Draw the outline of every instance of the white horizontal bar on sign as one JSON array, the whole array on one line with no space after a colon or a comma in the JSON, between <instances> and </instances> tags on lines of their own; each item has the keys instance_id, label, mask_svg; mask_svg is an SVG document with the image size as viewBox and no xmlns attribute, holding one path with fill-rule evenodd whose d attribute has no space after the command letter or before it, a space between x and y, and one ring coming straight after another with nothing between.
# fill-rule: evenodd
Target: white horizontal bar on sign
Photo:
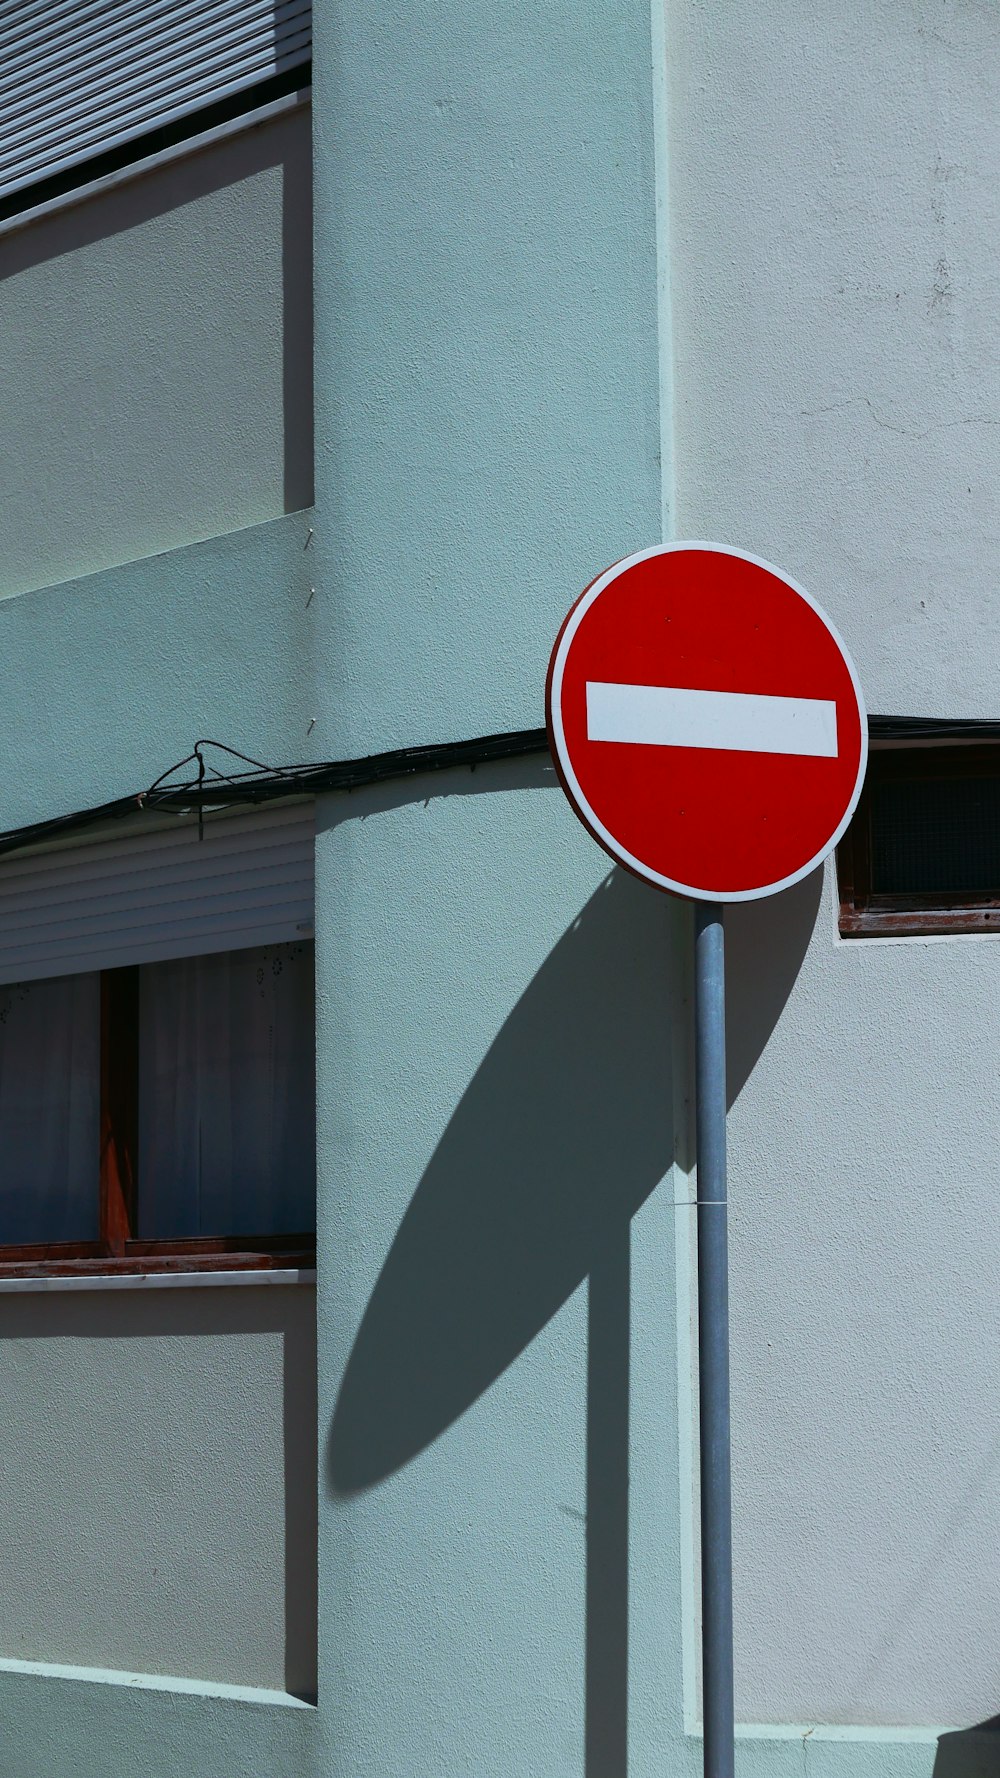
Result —
<instances>
[{"instance_id":1,"label":"white horizontal bar on sign","mask_svg":"<svg viewBox=\"0 0 1000 1778\"><path fill-rule=\"evenodd\" d=\"M587 736L591 741L836 758L838 750L835 701L602 682L587 682Z\"/></svg>"}]
</instances>

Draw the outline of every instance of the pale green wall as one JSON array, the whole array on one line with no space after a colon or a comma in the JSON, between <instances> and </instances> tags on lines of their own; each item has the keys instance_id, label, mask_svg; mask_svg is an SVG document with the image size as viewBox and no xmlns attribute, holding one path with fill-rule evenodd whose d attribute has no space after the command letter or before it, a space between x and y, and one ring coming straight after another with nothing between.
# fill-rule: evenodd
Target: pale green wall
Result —
<instances>
[{"instance_id":1,"label":"pale green wall","mask_svg":"<svg viewBox=\"0 0 1000 1778\"><path fill-rule=\"evenodd\" d=\"M0 1657L185 1676L309 1693L315 1691L315 1292L307 1286L245 1286L0 1293L0 1391L11 1436L0 1442L0 1518L4 1527L4 1558L0 1568Z\"/></svg>"},{"instance_id":2,"label":"pale green wall","mask_svg":"<svg viewBox=\"0 0 1000 1778\"><path fill-rule=\"evenodd\" d=\"M314 111L316 241L316 560L326 612L319 668L325 697L317 718L328 755L537 724L549 642L569 602L599 567L660 534L661 494L651 24L645 0L602 0L583 11L568 0L377 7L322 0L315 10Z\"/></svg>"},{"instance_id":3,"label":"pale green wall","mask_svg":"<svg viewBox=\"0 0 1000 1778\"><path fill-rule=\"evenodd\" d=\"M0 823L7 828L146 788L164 769L190 753L195 738L211 735L267 763L319 757L308 724L320 701L312 662L324 607L309 592L315 569L308 544L312 514L294 514L245 530L0 603L0 757L3 761Z\"/></svg>"},{"instance_id":4,"label":"pale green wall","mask_svg":"<svg viewBox=\"0 0 1000 1778\"><path fill-rule=\"evenodd\" d=\"M322 800L317 861L320 1282L320 1707L0 1672L0 1767L24 1778L258 1778L467 1778L480 1772L566 1778L695 1778L701 1748L684 1729L682 1547L677 1360L672 1159L684 930L666 902L607 869L546 775L526 764L416 781L405 789ZM658 342L653 41L648 8L604 0L585 14L561 0L422 8L316 0L316 509L0 605L0 821L29 820L145 785L204 732L270 761L328 757L539 722L545 658L560 617L588 578L618 554L658 538L662 511L660 400L671 341ZM740 1778L927 1778L934 1744L810 1737L794 1729L740 1742ZM165 475L183 482L187 452L164 435ZM194 385L196 423L210 430L211 385ZM234 503L219 531L259 518ZM81 554L64 573L100 566Z\"/></svg>"},{"instance_id":5,"label":"pale green wall","mask_svg":"<svg viewBox=\"0 0 1000 1778\"><path fill-rule=\"evenodd\" d=\"M257 522L311 502L310 203L310 120L307 108L0 237L0 596L47 585Z\"/></svg>"},{"instance_id":6,"label":"pale green wall","mask_svg":"<svg viewBox=\"0 0 1000 1778\"><path fill-rule=\"evenodd\" d=\"M669 1188L673 1135L669 1002L677 986L673 907L609 867L572 818L550 768L529 763L458 773L325 804L318 847L319 1053L339 1090L321 1095L320 1302L321 1429L325 1440L321 1526L321 1707L333 1738L332 1773L624 1772L627 1717L632 1710L635 1771L661 1772L665 1747L680 1753L677 1458Z\"/></svg>"},{"instance_id":7,"label":"pale green wall","mask_svg":"<svg viewBox=\"0 0 1000 1778\"><path fill-rule=\"evenodd\" d=\"M451 773L321 803L317 851L320 1098L320 1420L322 1447L320 1716L332 1774L534 1772L594 1778L696 1778L702 1759L684 1691L685 1639L693 1627L683 1579L692 1505L679 1484L693 1429L690 1398L679 1398L677 1258L691 1227L685 1197L689 913L610 866L575 821L548 765L528 762ZM739 1737L738 1778L930 1778L937 1749L934 1733L829 1732L794 1724ZM768 1041L783 995L760 991L752 921L731 982L736 1071L750 1072ZM948 1778L967 1778L962 1748Z\"/></svg>"}]
</instances>

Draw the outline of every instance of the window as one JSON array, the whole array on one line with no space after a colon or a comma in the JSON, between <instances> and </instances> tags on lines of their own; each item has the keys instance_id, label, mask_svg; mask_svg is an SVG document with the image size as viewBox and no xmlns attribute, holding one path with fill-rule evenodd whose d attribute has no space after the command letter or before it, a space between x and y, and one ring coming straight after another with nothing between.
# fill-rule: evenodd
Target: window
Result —
<instances>
[{"instance_id":1,"label":"window","mask_svg":"<svg viewBox=\"0 0 1000 1778\"><path fill-rule=\"evenodd\" d=\"M0 1271L178 1270L313 1264L315 1222L315 1094L311 820L299 805L262 814L213 817L200 832L193 821L140 837L12 858L0 868Z\"/></svg>"},{"instance_id":2,"label":"window","mask_svg":"<svg viewBox=\"0 0 1000 1778\"><path fill-rule=\"evenodd\" d=\"M872 748L865 788L853 821L838 850L841 934L847 938L1000 931L1000 748L996 744L951 744Z\"/></svg>"},{"instance_id":3,"label":"window","mask_svg":"<svg viewBox=\"0 0 1000 1778\"><path fill-rule=\"evenodd\" d=\"M0 219L34 206L308 85L311 53L311 0L13 0L0 14Z\"/></svg>"}]
</instances>

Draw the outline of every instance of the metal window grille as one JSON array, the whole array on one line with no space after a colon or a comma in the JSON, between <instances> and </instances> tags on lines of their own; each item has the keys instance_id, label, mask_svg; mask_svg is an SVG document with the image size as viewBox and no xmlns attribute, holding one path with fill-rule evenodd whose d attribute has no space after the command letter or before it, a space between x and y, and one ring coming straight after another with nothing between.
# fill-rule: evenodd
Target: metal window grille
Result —
<instances>
[{"instance_id":1,"label":"metal window grille","mask_svg":"<svg viewBox=\"0 0 1000 1778\"><path fill-rule=\"evenodd\" d=\"M875 784L872 799L872 858L871 885L873 893L914 895L949 894L1000 896L1000 774L994 777L891 781Z\"/></svg>"},{"instance_id":2,"label":"metal window grille","mask_svg":"<svg viewBox=\"0 0 1000 1778\"><path fill-rule=\"evenodd\" d=\"M919 735L913 745L876 746L871 752L866 784L852 823L837 850L841 933L846 937L891 936L969 932L1000 932L1000 747L995 740L946 739L939 745L924 743Z\"/></svg>"}]
</instances>

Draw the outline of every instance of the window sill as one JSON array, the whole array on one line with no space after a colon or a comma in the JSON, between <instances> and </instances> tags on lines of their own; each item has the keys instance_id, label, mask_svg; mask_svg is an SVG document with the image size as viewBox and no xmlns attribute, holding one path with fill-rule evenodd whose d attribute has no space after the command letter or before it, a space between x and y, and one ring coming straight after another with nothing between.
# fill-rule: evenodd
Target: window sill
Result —
<instances>
[{"instance_id":1,"label":"window sill","mask_svg":"<svg viewBox=\"0 0 1000 1778\"><path fill-rule=\"evenodd\" d=\"M158 1275L189 1277L204 1273L234 1273L260 1277L275 1271L312 1271L315 1266L315 1239L311 1234L288 1237L197 1237L162 1240L126 1239L123 1252L116 1252L100 1242L0 1246L0 1280L28 1278L147 1277Z\"/></svg>"},{"instance_id":2,"label":"window sill","mask_svg":"<svg viewBox=\"0 0 1000 1778\"><path fill-rule=\"evenodd\" d=\"M315 1700L291 1693L246 1685L109 1669L92 1668L52 1662L3 1657L0 1661L0 1675L6 1674L72 1681L195 1696L204 1699L218 1699L297 1710L316 1711Z\"/></svg>"},{"instance_id":3,"label":"window sill","mask_svg":"<svg viewBox=\"0 0 1000 1778\"><path fill-rule=\"evenodd\" d=\"M990 907L963 908L954 906L934 909L906 909L862 908L842 906L839 919L839 932L842 939L853 940L873 937L890 938L911 938L965 935L984 936L1000 936L1000 908L995 904Z\"/></svg>"},{"instance_id":4,"label":"window sill","mask_svg":"<svg viewBox=\"0 0 1000 1778\"><path fill-rule=\"evenodd\" d=\"M275 1267L271 1269L195 1271L66 1274L0 1275L0 1294L54 1291L135 1290L245 1286L254 1287L265 1286L316 1285L316 1269Z\"/></svg>"}]
</instances>

